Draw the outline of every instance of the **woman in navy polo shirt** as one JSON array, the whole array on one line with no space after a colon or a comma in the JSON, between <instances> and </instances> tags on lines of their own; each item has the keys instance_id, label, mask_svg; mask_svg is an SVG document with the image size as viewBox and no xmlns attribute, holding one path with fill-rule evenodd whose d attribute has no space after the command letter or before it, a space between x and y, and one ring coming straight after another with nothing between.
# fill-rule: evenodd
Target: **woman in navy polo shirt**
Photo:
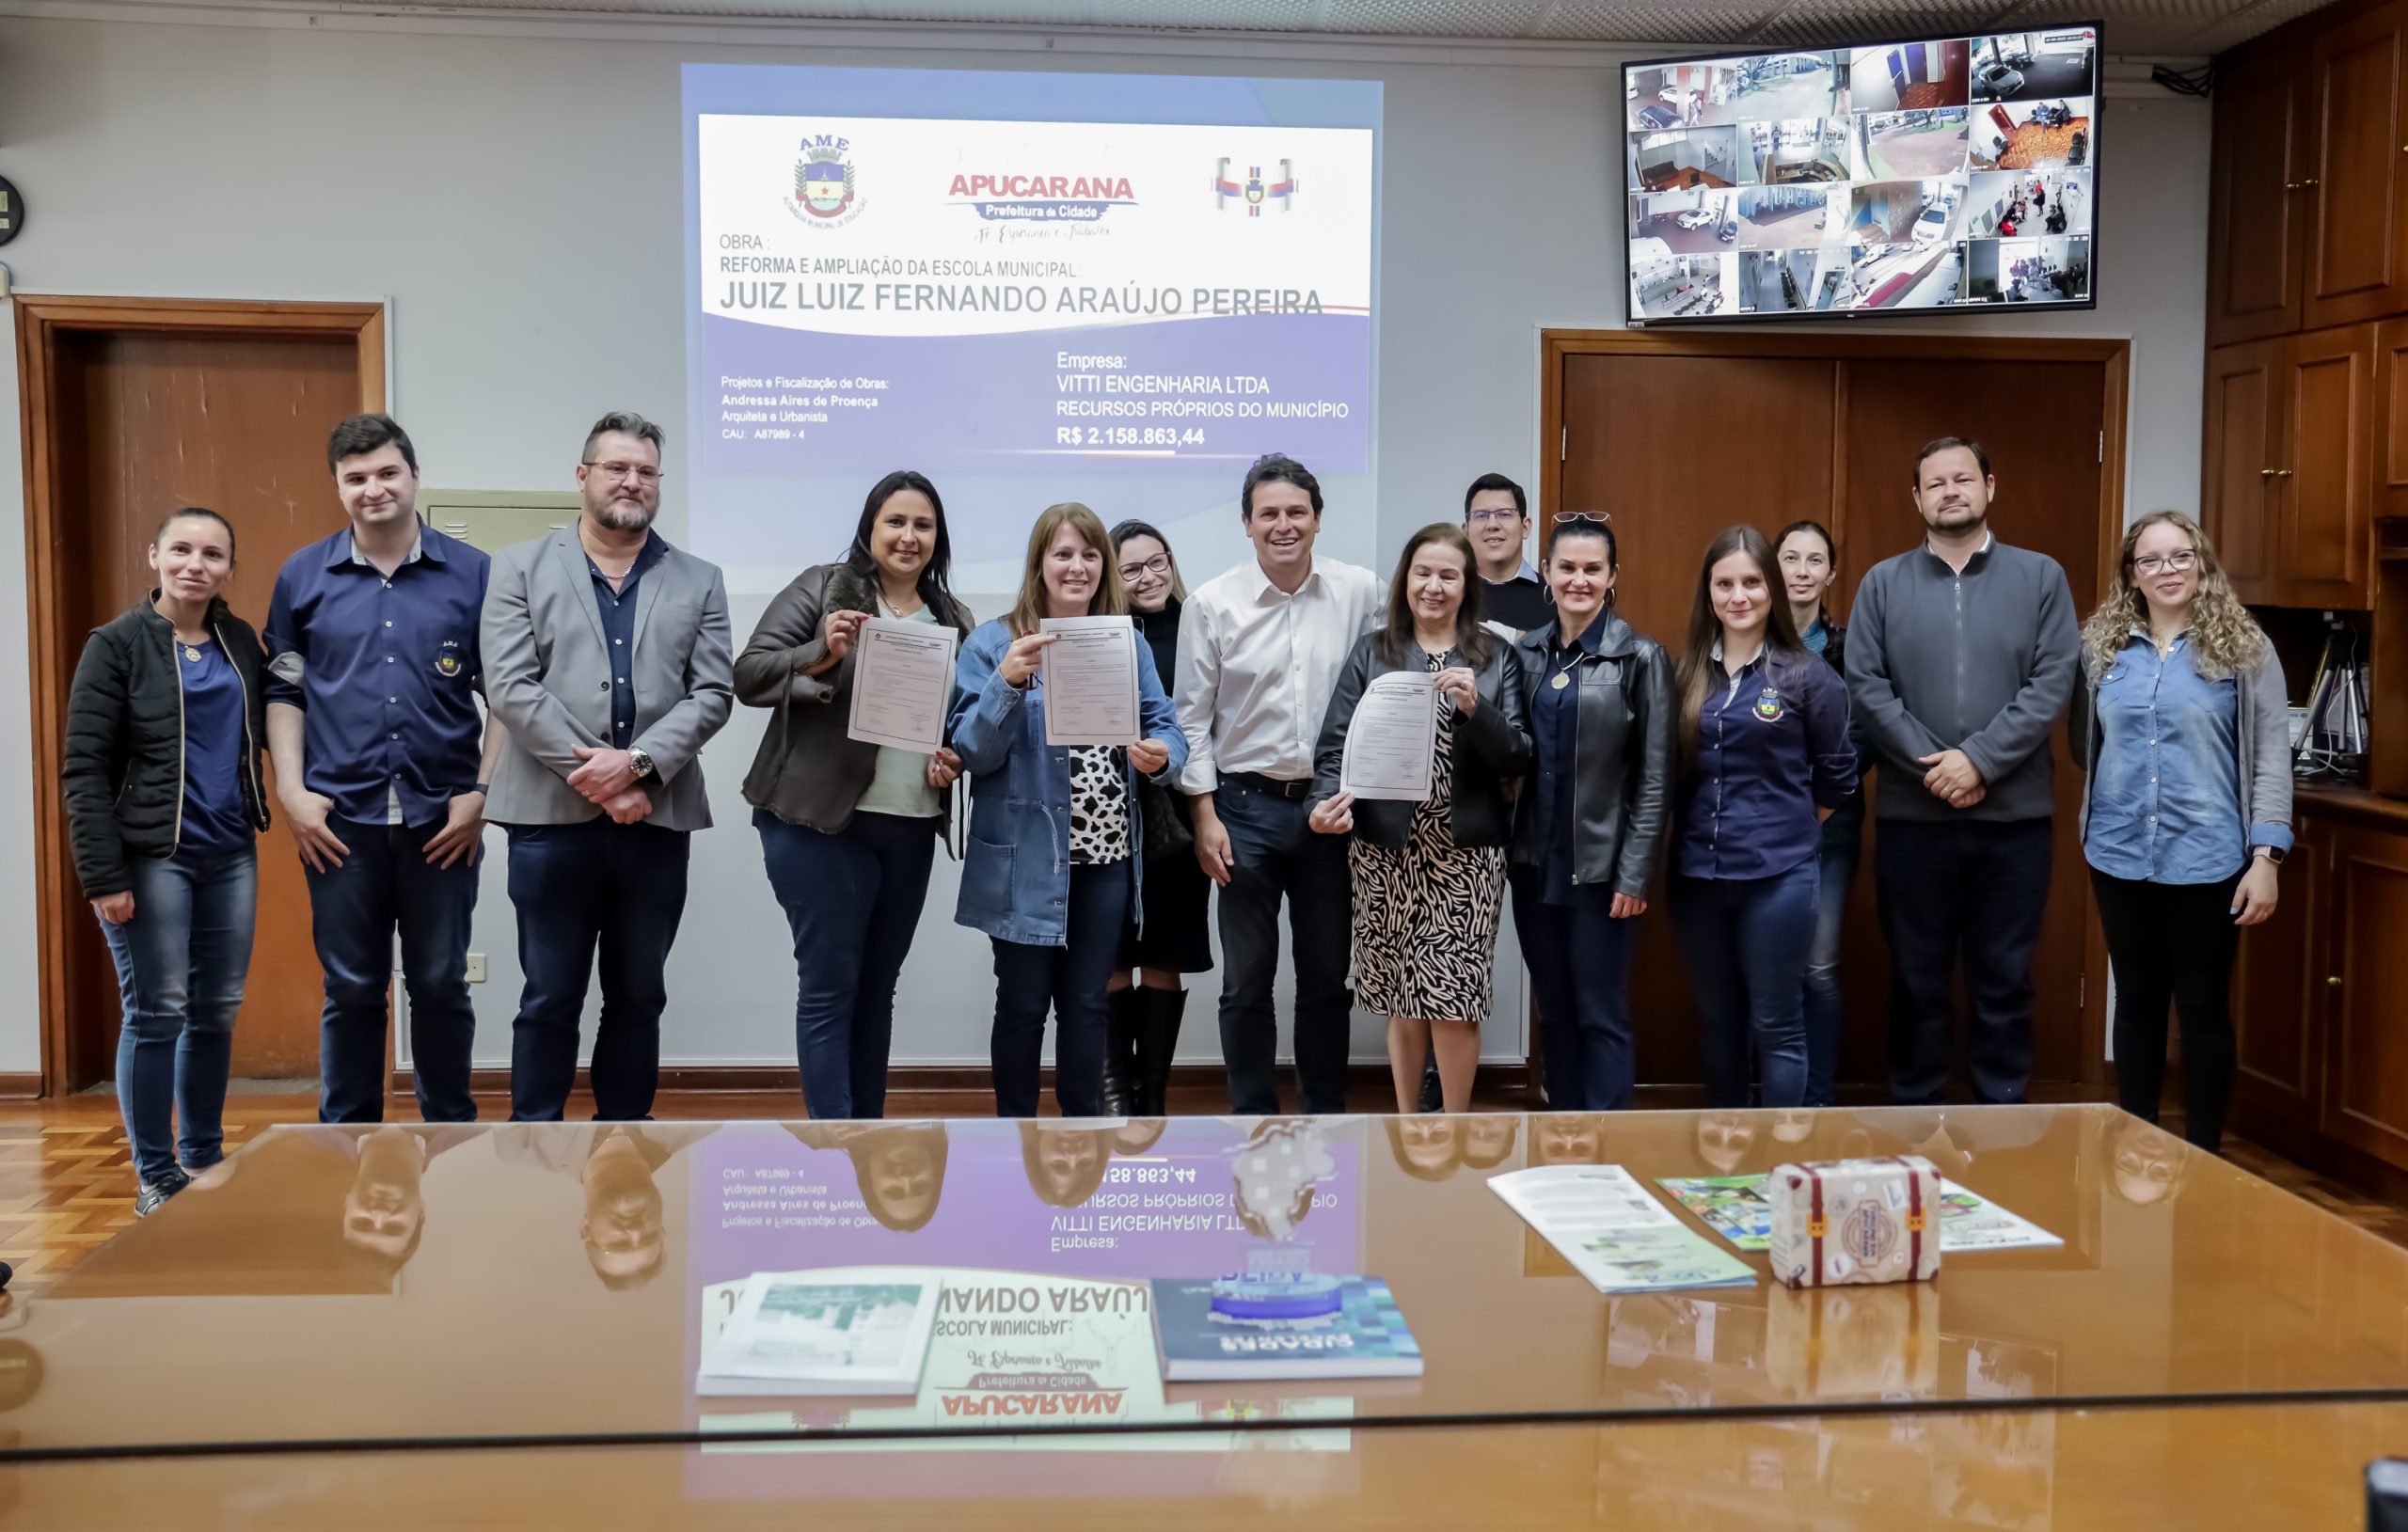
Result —
<instances>
[{"instance_id":1,"label":"woman in navy polo shirt","mask_svg":"<svg viewBox=\"0 0 2408 1532\"><path fill-rule=\"evenodd\" d=\"M264 734L263 651L254 629L230 614L219 594L232 573L233 531L214 511L186 507L166 518L148 553L161 587L89 637L71 682L63 778L78 878L101 923L119 980L123 1016L117 1067L118 1092L139 1182L135 1213L144 1217L222 1158L222 1114L230 1064L230 1034L243 997L254 934L257 882L255 833L268 825L260 763Z\"/></svg>"},{"instance_id":2,"label":"woman in navy polo shirt","mask_svg":"<svg viewBox=\"0 0 2408 1532\"><path fill-rule=\"evenodd\" d=\"M1765 1108L1797 1107L1805 1098L1807 1056L1801 983L1816 924L1821 820L1858 790L1845 684L1800 644L1773 551L1760 531L1743 525L1719 534L1706 551L1687 642L1675 672L1679 764L1670 901L1701 1015L1701 1048L1710 1107L1732 1108L1747 1104L1749 1043L1754 1046Z\"/></svg>"}]
</instances>

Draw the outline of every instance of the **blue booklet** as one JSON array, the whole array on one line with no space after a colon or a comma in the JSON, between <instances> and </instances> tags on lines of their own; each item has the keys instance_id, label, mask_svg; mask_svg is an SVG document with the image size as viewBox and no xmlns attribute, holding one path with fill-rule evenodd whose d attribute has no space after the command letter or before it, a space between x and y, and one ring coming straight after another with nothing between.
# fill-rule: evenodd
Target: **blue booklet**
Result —
<instances>
[{"instance_id":1,"label":"blue booklet","mask_svg":"<svg viewBox=\"0 0 2408 1532\"><path fill-rule=\"evenodd\" d=\"M1243 1318L1214 1309L1215 1284L1209 1280L1154 1279L1151 1284L1153 1323L1166 1382L1421 1376L1423 1356L1384 1280L1351 1276L1338 1279L1339 1302L1331 1312L1298 1318Z\"/></svg>"}]
</instances>

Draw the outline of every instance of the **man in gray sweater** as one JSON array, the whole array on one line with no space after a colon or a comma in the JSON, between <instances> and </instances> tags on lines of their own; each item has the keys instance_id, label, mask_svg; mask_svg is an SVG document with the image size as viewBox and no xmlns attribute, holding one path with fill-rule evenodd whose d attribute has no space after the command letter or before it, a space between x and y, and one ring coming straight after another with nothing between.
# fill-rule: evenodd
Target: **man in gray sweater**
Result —
<instances>
[{"instance_id":1,"label":"man in gray sweater","mask_svg":"<svg viewBox=\"0 0 2408 1532\"><path fill-rule=\"evenodd\" d=\"M1961 950L1972 1012L1970 1067L1981 1101L2022 1101L2030 1080L2031 960L2040 932L2051 876L2052 794L2049 736L2076 686L2080 641L2071 595L2062 568L2047 556L1998 543L1988 525L1995 482L1978 443L1943 436L1919 452L1911 494L1929 532L1924 545L1873 566L1861 579L1851 613L1845 665L1855 716L1879 758L1876 884L1892 962L1890 1093L1902 1105L1941 1101L1955 1053L1951 980Z\"/></svg>"}]
</instances>

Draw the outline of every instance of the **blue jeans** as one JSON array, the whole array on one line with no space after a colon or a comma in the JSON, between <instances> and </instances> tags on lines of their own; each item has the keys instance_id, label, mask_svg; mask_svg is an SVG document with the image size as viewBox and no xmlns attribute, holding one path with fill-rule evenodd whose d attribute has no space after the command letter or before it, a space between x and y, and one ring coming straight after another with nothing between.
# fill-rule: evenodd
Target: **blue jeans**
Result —
<instances>
[{"instance_id":1,"label":"blue jeans","mask_svg":"<svg viewBox=\"0 0 2408 1532\"><path fill-rule=\"evenodd\" d=\"M990 1050L998 1116L1034 1117L1038 1108L1043 1034L1049 1010L1056 1018L1056 1098L1065 1116L1085 1117L1103 1115L1103 1074L1108 1007L1107 984L1117 966L1119 944L1133 892L1131 861L1072 866L1069 873L1066 946L1025 944L992 939L997 991Z\"/></svg>"},{"instance_id":2,"label":"blue jeans","mask_svg":"<svg viewBox=\"0 0 2408 1532\"><path fill-rule=\"evenodd\" d=\"M512 1120L561 1121L574 1083L582 1012L598 949L602 1005L589 1070L598 1120L648 1120L657 1086L659 1019L666 1005L665 965L687 901L689 834L644 823L622 826L599 817L574 825L509 826L508 891L515 910L524 988L513 1029Z\"/></svg>"},{"instance_id":3,"label":"blue jeans","mask_svg":"<svg viewBox=\"0 0 2408 1532\"><path fill-rule=\"evenodd\" d=\"M937 839L932 820L857 811L842 830L832 834L787 822L758 807L752 817L761 840L769 881L789 924L798 972L796 1043L801 1088L809 1115L823 1119L879 1119L883 1113L895 986L924 907Z\"/></svg>"},{"instance_id":4,"label":"blue jeans","mask_svg":"<svg viewBox=\"0 0 2408 1532\"><path fill-rule=\"evenodd\" d=\"M470 1094L470 1057L475 1022L465 970L480 868L465 861L446 870L425 861L424 845L444 827L440 819L413 828L329 817L328 828L349 849L341 866L323 873L303 866L310 894L313 942L325 976L321 1026L321 1122L381 1122L387 1091L386 1050L394 932L400 930L404 984L408 996L412 1061L420 1113L426 1121L473 1122L477 1111Z\"/></svg>"},{"instance_id":5,"label":"blue jeans","mask_svg":"<svg viewBox=\"0 0 2408 1532\"><path fill-rule=\"evenodd\" d=\"M256 848L248 846L212 857L130 858L135 913L124 924L101 924L120 987L122 1019L117 1065L117 1088L138 1177L146 1185L174 1179L180 1163L195 1172L222 1161L222 1117L230 1064L230 1034L243 997L253 941L257 901Z\"/></svg>"},{"instance_id":6,"label":"blue jeans","mask_svg":"<svg viewBox=\"0 0 2408 1532\"><path fill-rule=\"evenodd\" d=\"M1834 844L1827 839L1822 848L1815 924L1803 981L1807 1050L1806 1106L1822 1107L1834 1104L1839 1054L1843 1043L1845 1012L1841 970L1843 925L1852 882L1861 856L1861 841Z\"/></svg>"},{"instance_id":7,"label":"blue jeans","mask_svg":"<svg viewBox=\"0 0 2408 1532\"><path fill-rule=\"evenodd\" d=\"M1352 882L1344 837L1317 835L1308 829L1303 798L1287 798L1239 777L1224 778L1213 799L1231 844L1231 880L1220 893L1218 916L1225 966L1218 1021L1234 1113L1264 1115L1279 1112L1276 1060L1277 1026L1274 997L1279 956L1278 915L1284 897L1296 968L1293 1050L1303 1111L1310 1114L1343 1113L1352 1015L1348 975L1352 953Z\"/></svg>"},{"instance_id":8,"label":"blue jeans","mask_svg":"<svg viewBox=\"0 0 2408 1532\"><path fill-rule=\"evenodd\" d=\"M1539 869L1516 866L1510 871L1516 932L1531 976L1543 1035L1547 1108L1552 1111L1625 1111L1632 1103L1635 1074L1628 983L1639 918L1613 919L1609 912L1614 891L1604 885L1574 886L1569 905L1547 905L1540 895L1545 882Z\"/></svg>"},{"instance_id":9,"label":"blue jeans","mask_svg":"<svg viewBox=\"0 0 2408 1532\"><path fill-rule=\"evenodd\" d=\"M1716 880L1671 877L1669 902L1687 964L1701 1019L1700 1045L1709 1107L1725 1110L1747 1106L1749 1047L1752 1039L1765 1108L1795 1108L1804 1103L1807 1052L1801 981L1815 928L1819 878L1818 859L1810 859L1788 872L1765 878Z\"/></svg>"}]
</instances>

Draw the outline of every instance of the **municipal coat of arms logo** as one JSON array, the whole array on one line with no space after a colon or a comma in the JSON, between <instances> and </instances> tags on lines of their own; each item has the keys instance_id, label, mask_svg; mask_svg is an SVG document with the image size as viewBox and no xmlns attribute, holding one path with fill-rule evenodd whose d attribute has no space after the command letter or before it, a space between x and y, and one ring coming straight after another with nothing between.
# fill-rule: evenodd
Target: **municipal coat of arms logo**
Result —
<instances>
[{"instance_id":1,"label":"municipal coat of arms logo","mask_svg":"<svg viewBox=\"0 0 2408 1532\"><path fill-rule=\"evenodd\" d=\"M1249 217L1259 217L1266 202L1275 201L1283 212L1292 210L1292 199L1299 188L1291 160L1279 160L1277 178L1266 180L1261 166L1249 166L1242 180L1230 175L1231 161L1228 156L1219 158L1213 182L1216 208L1227 209L1233 198L1244 205Z\"/></svg>"},{"instance_id":2,"label":"municipal coat of arms logo","mask_svg":"<svg viewBox=\"0 0 2408 1532\"><path fill-rule=\"evenodd\" d=\"M805 225L834 227L849 221L861 209L856 170L847 139L831 135L803 137L794 167L794 190L789 211Z\"/></svg>"}]
</instances>

